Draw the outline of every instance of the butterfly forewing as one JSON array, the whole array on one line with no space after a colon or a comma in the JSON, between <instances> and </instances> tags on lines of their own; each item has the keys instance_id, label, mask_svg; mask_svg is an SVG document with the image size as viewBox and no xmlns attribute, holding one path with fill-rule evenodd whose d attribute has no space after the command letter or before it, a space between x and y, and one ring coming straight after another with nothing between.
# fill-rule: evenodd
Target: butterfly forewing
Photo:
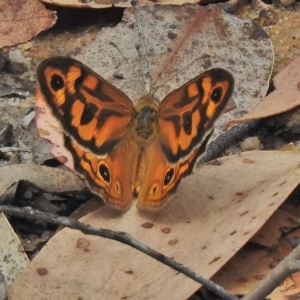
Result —
<instances>
[{"instance_id":1,"label":"butterfly forewing","mask_svg":"<svg viewBox=\"0 0 300 300\"><path fill-rule=\"evenodd\" d=\"M173 163L184 160L196 149L204 142L213 129L214 123L221 113L230 97L233 91L234 81L232 75L228 72L222 69L212 69L202 74L168 95L161 103L158 114L158 132L161 148L168 162Z\"/></svg>"},{"instance_id":2,"label":"butterfly forewing","mask_svg":"<svg viewBox=\"0 0 300 300\"><path fill-rule=\"evenodd\" d=\"M133 105L130 99L123 93L80 62L68 57L55 57L44 60L39 66L37 70L38 89L40 89L45 99L53 114L59 121L65 133L75 140L81 147L89 149L93 153L97 155L105 155L116 145L120 142L125 135L135 113Z\"/></svg>"}]
</instances>

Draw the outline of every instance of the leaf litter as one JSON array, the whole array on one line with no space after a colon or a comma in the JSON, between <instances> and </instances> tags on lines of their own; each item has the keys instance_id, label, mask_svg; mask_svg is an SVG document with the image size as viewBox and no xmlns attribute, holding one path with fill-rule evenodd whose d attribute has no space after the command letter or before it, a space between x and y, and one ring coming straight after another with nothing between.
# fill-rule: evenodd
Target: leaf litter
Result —
<instances>
[{"instance_id":1,"label":"leaf litter","mask_svg":"<svg viewBox=\"0 0 300 300\"><path fill-rule=\"evenodd\" d=\"M81 220L94 226L128 232L135 238L207 277L211 277L253 236L299 183L300 170L299 165L300 159L299 152L254 151L243 153L239 156L232 156L219 159L217 164L206 164L196 169L194 175L184 179L177 192L166 209L157 213L151 214L139 213L134 206L125 214L116 216L106 206L85 216ZM53 299L72 299L77 296L96 298L100 290L102 299L119 299L123 297L134 299L186 299L199 288L199 284L150 258L134 249L117 242L83 234L66 228L57 233L38 254L15 281L9 290L10 299L17 299L26 286L27 292L23 300L31 299L36 295L42 294ZM47 276L41 276L35 271L41 268L47 269ZM79 247L79 241L84 241L85 247ZM151 228L142 225L146 223L152 224Z\"/></svg>"},{"instance_id":2,"label":"leaf litter","mask_svg":"<svg viewBox=\"0 0 300 300\"><path fill-rule=\"evenodd\" d=\"M240 122L251 120L255 120L278 115L285 112L289 111L300 106L300 72L299 68L300 60L300 56L290 64L284 69L275 76L273 80L275 86L275 90L266 96L261 103L256 106L252 111L238 119L233 120L228 123L229 126L235 123Z\"/></svg>"},{"instance_id":3,"label":"leaf litter","mask_svg":"<svg viewBox=\"0 0 300 300\"><path fill-rule=\"evenodd\" d=\"M292 239L300 236L299 227L299 222L295 222L299 217L299 207L289 204L283 204L270 218L261 229L251 240L255 244L248 244L243 248L223 267L219 270L212 280L222 286L231 293L238 294L245 294L250 290L282 260L293 250ZM300 291L299 276L299 271L285 279L268 297L268 299L296 299ZM274 241L269 243L272 239Z\"/></svg>"},{"instance_id":4,"label":"leaf litter","mask_svg":"<svg viewBox=\"0 0 300 300\"><path fill-rule=\"evenodd\" d=\"M25 43L29 39L36 35L42 31L47 29L51 27L55 24L56 20L56 16L54 12L48 10L40 3L36 0L17 1L1 0L1 8L0 33L1 38L0 41L0 48L11 46L21 43Z\"/></svg>"},{"instance_id":5,"label":"leaf litter","mask_svg":"<svg viewBox=\"0 0 300 300\"><path fill-rule=\"evenodd\" d=\"M104 256L105 252L106 254L110 251L114 250L115 244L117 243L110 241L103 241L105 242L101 242L101 247L102 247L102 243L106 243L109 242L108 248L110 248L109 249L105 251L104 250L102 254L103 256L102 261L105 260L105 261L109 260L109 258ZM210 261L214 263L211 264L215 264L215 261L220 261L220 265L229 258L227 257L234 254L230 253L231 254L226 253L228 254L223 254L224 257L219 258L217 255L215 257L211 258L212 260ZM171 244L172 246L180 244L181 240L180 238L176 237L168 239L168 243L167 243L170 247ZM58 243L55 249L57 255L60 256L63 254L65 256L64 248L60 249ZM129 270L125 270L124 274L131 275L132 275L135 273L131 271L133 270L127 269ZM115 220L111 221L110 217L109 220L110 220L108 223L107 218L102 221L110 224L111 223L116 223L117 221ZM188 253L187 248L189 248L189 244L187 242L185 246L185 248L181 251ZM167 232L171 229L169 227L166 227L162 228L161 232ZM154 290L157 290L157 286L159 286L161 285L160 281L154 282L156 282L156 286L154 283ZM69 240L65 239L64 241L63 239L59 242L64 245L62 246L68 246L64 244L67 242L67 244ZM218 186L222 187L227 182L218 181ZM207 213L206 217L206 219L204 215L203 222L205 223L207 219L208 218L210 217L209 213L206 212ZM160 271L166 267L160 265L156 267ZM90 282L92 290L94 289L96 285L95 284L94 282ZM77 272L83 272L83 274L85 273L81 270L88 270L88 268L79 269L81 268L78 266L79 271ZM215 242L210 243L210 245L219 245L219 242L217 241ZM85 260L85 257L84 260L82 260L80 261L81 265L87 263ZM84 41L84 36L81 40L81 41L79 40L78 44L80 47L82 41ZM89 251L89 247L83 247L84 251ZM197 181L196 187L197 185L198 193L199 191L199 187L200 185ZM101 270L102 269L107 272L108 270L104 268L106 267L101 266ZM212 238L216 233L214 232L212 232L210 234ZM195 176L192 176L188 178L184 181L189 181L190 179L191 178ZM265 85L262 86L266 86L268 81L268 80L269 79L265 80ZM193 265L191 267L192 269L197 259L193 261ZM98 274L95 270L94 270L96 279ZM192 290L194 290L194 286L192 289L190 289L188 293L191 293ZM229 181L228 180L227 185L231 185L231 181ZM233 231L230 233L234 236L235 236L235 232ZM146 275L143 276L140 281L143 281ZM70 255L70 260L71 262L72 254L73 253L69 253ZM176 278L172 280L171 283L172 285L172 282L176 282ZM222 211L222 208L218 208L218 205L217 208L213 208L216 210L221 209ZM193 238L196 240L200 237L197 236ZM55 243L55 237L49 244L52 242ZM212 176L214 180L219 177ZM92 218L92 222L95 221L95 218L93 217L90 218ZM204 184L206 182L204 181L208 179L203 178L203 179ZM103 216L100 214L95 217L100 217ZM117 255L120 255L120 252L116 251ZM102 71L100 72L99 70L99 74L102 75L103 75ZM209 270L208 269L208 273L211 272L213 273L213 271ZM121 289L118 288L119 291L117 292L121 293ZM239 191L238 192L237 196L241 195ZM52 262L50 262L51 267L53 267ZM262 172L266 171L264 169L260 171ZM203 215L199 214L199 218L201 218L201 216ZM90 219L88 217L87 221L88 223ZM74 239L76 239L78 237L75 235ZM204 274L201 269L200 272L200 273ZM251 162L252 160L251 158L248 162ZM212 200L211 196L208 196L210 200L211 198ZM158 237L154 236L154 240ZM123 247L127 248L129 248L123 245L122 245ZM103 250L102 249L103 248L98 248L102 250L100 250L100 252ZM144 265L144 261L140 263ZM272 209L269 213L271 214L272 213ZM166 244L166 243L163 243L163 247ZM45 248L41 251L46 251ZM87 63L86 61L82 60L83 62ZM66 231L70 233L68 234L73 234L69 232L71 231ZM152 278L151 278L150 282L154 279ZM187 193L188 189L184 192ZM146 256L142 255L143 258L146 258L144 257ZM211 190L215 190L212 188L211 186ZM292 187L290 187L290 190L292 190ZM180 193L178 197L180 197L181 194ZM104 211L104 216L102 217L105 217L105 213ZM262 226L258 224L258 228L260 226ZM135 231L133 228L133 232L135 233ZM83 236L83 239L87 237ZM109 247L111 245L113 245L113 247ZM136 250L134 250L134 253L136 253ZM126 263L128 263L128 260L126 260ZM108 269L111 270L109 267L110 267L109 265ZM216 271L218 268L219 267L216 267ZM203 214L205 214L205 212L204 210ZM124 224L122 223L120 226L121 226ZM240 228L240 223L239 225L239 230ZM161 251L164 253L165 253L163 250ZM152 272L151 274L147 274L151 276ZM22 282L22 277L20 281ZM127 287L123 289L126 290ZM186 292L187 289L183 291ZM205 184L204 185L204 190L205 188ZM176 203L172 204L175 205L176 205ZM170 224L173 224L171 221ZM150 264L151 258L150 261L148 260ZM99 62L99 58L98 56L98 60ZM148 220L147 218L148 222L149 222L149 218ZM124 230L125 226L122 230ZM74 251L73 247L72 250L73 251ZM112 262L113 263L114 263L113 259ZM173 271L173 275L174 277L174 273ZM49 279L53 279L52 277ZM35 275L36 273L32 274ZM177 274L175 277L178 276ZM133 288L132 286L131 291ZM95 65L93 64L92 64L93 66ZM198 171L195 172L198 173ZM231 179L234 180L234 179L235 178ZM182 188L179 189L182 190ZM289 192L285 193L288 194L288 193ZM155 221L151 220L150 221L154 221L153 222ZM202 233L202 231L199 232ZM59 235L58 233L57 237ZM151 245L151 244L152 243L148 244ZM77 247L76 250L78 250ZM82 256L79 257L82 258ZM131 259L134 260L134 258ZM41 259L42 261L44 260L42 259ZM34 269L31 270L34 271ZM27 272L23 273L26 274L26 273ZM135 280L137 278L133 279ZM148 283L147 281L146 285ZM194 283L193 283L194 285L196 284ZM281 160L280 158L279 161ZM201 180L200 182L202 183ZM167 229L169 230L164 230ZM133 235L135 236L134 233ZM123 251L122 254L124 253ZM132 257L134 256L129 256ZM117 272L116 270L115 273ZM68 275L69 277L69 272ZM153 276L155 277L154 274ZM182 277L181 274L180 276ZM196 285L198 286L197 283ZM246 160L247 161L247 157ZM68 174L70 174L69 172ZM91 215L93 216L93 214ZM145 224L144 222L143 224ZM171 230L170 232L172 232ZM151 236L153 236L152 234ZM69 252L65 252L67 253ZM141 255L140 253L139 255ZM54 257L53 259L55 259ZM65 263L64 261L63 263ZM156 270L155 268L154 270ZM61 274L60 272L59 274ZM77 275L79 275L78 273ZM132 281L134 282L136 281ZM185 282L184 280L183 282ZM96 51L95 52L96 54ZM234 73L234 70L233 71ZM271 155L272 157L272 154ZM248 174L247 175L248 177ZM185 194L184 195L185 197ZM63 231L64 233L64 230ZM175 231L176 233L176 230ZM179 234L178 235L179 237ZM184 238L184 235L183 236ZM127 252L127 249L126 250ZM210 260L210 257L209 258ZM160 267L162 268L159 268ZM61 279L61 276L60 277ZM144 283L145 285L145 282ZM38 291L39 293L39 290Z\"/></svg>"},{"instance_id":6,"label":"leaf litter","mask_svg":"<svg viewBox=\"0 0 300 300\"><path fill-rule=\"evenodd\" d=\"M46 4L57 5L66 7L83 8L91 8L95 9L111 7L113 6L116 7L131 7L131 5L130 0L99 0L91 1L71 0L43 0L42 2ZM163 0L158 2L161 5L170 5L168 4L177 5L182 5L186 3L192 3L196 4L201 2L202 1L190 0ZM142 1L141 5L153 5L152 1L145 0L143 1Z\"/></svg>"},{"instance_id":7,"label":"leaf litter","mask_svg":"<svg viewBox=\"0 0 300 300\"><path fill-rule=\"evenodd\" d=\"M26 254L23 250L20 241L18 237L3 213L0 213L0 237L1 241L0 248L0 268L1 272L4 277L6 285L9 286L13 281L19 274L27 265L29 261Z\"/></svg>"}]
</instances>

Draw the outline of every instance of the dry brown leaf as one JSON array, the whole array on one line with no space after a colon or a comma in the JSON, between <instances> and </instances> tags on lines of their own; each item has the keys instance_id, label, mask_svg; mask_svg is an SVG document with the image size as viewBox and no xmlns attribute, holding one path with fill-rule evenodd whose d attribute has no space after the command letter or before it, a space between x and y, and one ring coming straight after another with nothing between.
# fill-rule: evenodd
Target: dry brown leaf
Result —
<instances>
[{"instance_id":1,"label":"dry brown leaf","mask_svg":"<svg viewBox=\"0 0 300 300\"><path fill-rule=\"evenodd\" d=\"M233 294L243 295L247 293L270 271L274 261L270 256L268 249L264 248L257 247L252 245L247 245L242 249L211 279L215 282L219 284L223 287L228 291Z\"/></svg>"},{"instance_id":2,"label":"dry brown leaf","mask_svg":"<svg viewBox=\"0 0 300 300\"><path fill-rule=\"evenodd\" d=\"M299 295L300 291L300 288L295 284L294 280L297 281L297 275L295 274L289 277L272 292L268 297L271 300L279 300L283 299L286 300L297 299ZM269 255L273 259L274 263L271 267L274 267L292 251L293 249L290 243L287 240L289 239L286 237L282 239L276 247Z\"/></svg>"},{"instance_id":3,"label":"dry brown leaf","mask_svg":"<svg viewBox=\"0 0 300 300\"><path fill-rule=\"evenodd\" d=\"M253 236L299 183L300 173L299 163L300 157L298 152L266 152L255 151L220 159L218 164L207 164L195 170L195 174L184 180L169 205L163 210L153 214L139 213L134 205L126 214L116 216L106 206L86 216L82 220L95 226L128 232L137 239L207 277L211 277L215 273ZM102 299L184 299L188 298L193 292L199 288L199 284L133 249L123 244L114 241L87 235L68 229L64 229L53 237L29 265L27 269L15 281L9 292L9 299L17 299L26 287L26 294L22 294L23 300L32 299L41 294L48 299L73 299L78 297L96 299L101 295ZM154 226L143 226L146 222Z\"/></svg>"},{"instance_id":4,"label":"dry brown leaf","mask_svg":"<svg viewBox=\"0 0 300 300\"><path fill-rule=\"evenodd\" d=\"M252 237L251 241L259 245L270 248L274 246L279 240L282 235L282 228L290 229L299 227L299 225L292 221L294 216L292 214L281 209L278 209L260 230Z\"/></svg>"},{"instance_id":5,"label":"dry brown leaf","mask_svg":"<svg viewBox=\"0 0 300 300\"><path fill-rule=\"evenodd\" d=\"M297 272L291 275L291 279L293 282L295 287L296 286L300 291L299 287L300 289L300 272Z\"/></svg>"},{"instance_id":6,"label":"dry brown leaf","mask_svg":"<svg viewBox=\"0 0 300 300\"><path fill-rule=\"evenodd\" d=\"M131 0L96 0L92 1L72 0L41 0L42 3L56 5L67 7L88 8L92 8L97 9L111 7L111 6L118 7L132 7L131 3ZM200 1L194 0L162 0L158 1L154 2L163 5L170 5L168 4L177 5L181 5L187 3L200 3L201 0ZM142 0L141 2L140 0L140 5L153 5L153 1L149 0Z\"/></svg>"},{"instance_id":7,"label":"dry brown leaf","mask_svg":"<svg viewBox=\"0 0 300 300\"><path fill-rule=\"evenodd\" d=\"M272 253L277 251L274 249L270 255L270 250L265 248L259 248L247 245L214 276L212 280L224 287L228 292L235 294L243 295L247 293L273 268L280 262L272 257ZM300 290L295 284L293 277L297 280L294 275L289 277L274 290L267 298L269 300L280 300L297 299L297 295L299 294ZM291 252L291 246L288 251ZM281 247L282 243L277 246Z\"/></svg>"},{"instance_id":8,"label":"dry brown leaf","mask_svg":"<svg viewBox=\"0 0 300 300\"><path fill-rule=\"evenodd\" d=\"M240 122L264 118L280 114L288 111L299 106L300 104L300 71L299 67L300 61L300 57L295 60L278 74L274 77L275 91L266 96L260 104L251 112L247 114L240 118L233 120L228 123L228 126Z\"/></svg>"},{"instance_id":9,"label":"dry brown leaf","mask_svg":"<svg viewBox=\"0 0 300 300\"><path fill-rule=\"evenodd\" d=\"M227 13L223 10L221 5L213 5L202 7L195 5L171 6L152 5L152 6L141 7L141 17L147 51L147 56L151 78L152 91L158 100L162 100L165 96L201 73L205 70L217 67L224 68L233 74L235 81L235 87L232 101L228 107L228 112L224 114L217 124L215 132L216 137L227 122L252 110L266 94L273 64L273 49L270 39L262 29L255 23L249 20L243 20ZM140 60L136 48L139 42L133 9L127 9L124 13L123 22L114 27L102 30L91 40L88 34L81 38L74 46L74 50L70 54L93 69L111 83L120 89L136 103L145 93Z\"/></svg>"},{"instance_id":10,"label":"dry brown leaf","mask_svg":"<svg viewBox=\"0 0 300 300\"><path fill-rule=\"evenodd\" d=\"M288 251L287 255L291 250L291 244L288 242L295 238L298 242L299 244L300 236L300 230L299 228L295 230L294 230L286 235L285 240L287 241L286 246L287 249L288 247ZM294 287L298 288L298 292L300 293L300 272L296 272L290 276L290 278L292 282ZM294 211L291 213L295 215L298 221L299 221L299 206L297 207L294 206ZM292 205L291 206L292 208Z\"/></svg>"},{"instance_id":11,"label":"dry brown leaf","mask_svg":"<svg viewBox=\"0 0 300 300\"><path fill-rule=\"evenodd\" d=\"M4 276L6 285L10 285L11 283L27 265L29 261L26 254L22 250L21 242L17 236L3 213L0 213L0 241L1 239L0 248L0 268L1 272Z\"/></svg>"},{"instance_id":12,"label":"dry brown leaf","mask_svg":"<svg viewBox=\"0 0 300 300\"><path fill-rule=\"evenodd\" d=\"M262 278L293 250L291 245L288 241L290 237L299 236L300 229L293 231L283 238L277 240L276 248L272 242L272 236L276 230L279 231L278 227L288 225L296 226L295 223L290 223L289 219L292 214L280 209L278 209L256 235L260 232L272 234L270 238L259 244L264 246L264 242L270 242L271 248L262 248L249 244L239 251L212 279L217 283L223 286L225 289L234 294L247 294L255 285L259 283ZM293 299L300 291L298 281L299 283L299 273L295 273L290 276L273 291L267 298L271 300ZM259 242L259 237L254 237ZM274 226L275 230L270 227ZM294 206L294 210L298 209ZM273 237L274 242L276 237Z\"/></svg>"},{"instance_id":13,"label":"dry brown leaf","mask_svg":"<svg viewBox=\"0 0 300 300\"><path fill-rule=\"evenodd\" d=\"M19 164L17 165L4 166L0 168L0 197L11 186L15 183L21 180L26 180L31 182L35 184L45 190L52 192L76 191L84 188L85 186L82 180L78 178L75 174L66 170L56 169L44 166L39 166L32 164Z\"/></svg>"},{"instance_id":14,"label":"dry brown leaf","mask_svg":"<svg viewBox=\"0 0 300 300\"><path fill-rule=\"evenodd\" d=\"M299 218L300 214L300 206L298 205L296 206L288 203L284 203L281 207L281 209L285 211L290 213L297 218Z\"/></svg>"},{"instance_id":15,"label":"dry brown leaf","mask_svg":"<svg viewBox=\"0 0 300 300\"><path fill-rule=\"evenodd\" d=\"M57 18L56 17L55 12L48 10L37 0L0 0L1 13L0 22L0 48L8 46L12 46L20 43L24 43L42 31L52 27L55 23Z\"/></svg>"},{"instance_id":16,"label":"dry brown leaf","mask_svg":"<svg viewBox=\"0 0 300 300\"><path fill-rule=\"evenodd\" d=\"M298 297L299 299L300 288L296 286L293 280L293 276L291 276L284 280L284 282L280 285L269 295L268 296L268 300L296 300Z\"/></svg>"}]
</instances>

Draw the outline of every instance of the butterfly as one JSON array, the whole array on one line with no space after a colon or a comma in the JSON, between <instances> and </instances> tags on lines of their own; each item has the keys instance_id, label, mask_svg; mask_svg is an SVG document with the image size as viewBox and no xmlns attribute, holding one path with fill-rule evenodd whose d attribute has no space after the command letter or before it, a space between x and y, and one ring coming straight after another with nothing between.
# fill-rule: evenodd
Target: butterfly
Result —
<instances>
[{"instance_id":1,"label":"butterfly","mask_svg":"<svg viewBox=\"0 0 300 300\"><path fill-rule=\"evenodd\" d=\"M125 94L82 63L69 57L52 57L41 62L37 69L37 101L45 104L60 125L60 134L63 138L64 146L71 154L73 159L73 168L77 174L84 178L91 191L99 196L112 207L125 211L130 207L133 198L137 198L138 209L161 207L175 190L182 178L191 173L198 157L204 153L206 145L213 132L213 126L232 94L234 85L233 75L223 69L217 68L206 71L169 94L160 102L150 94L143 96L135 107Z\"/></svg>"}]
</instances>

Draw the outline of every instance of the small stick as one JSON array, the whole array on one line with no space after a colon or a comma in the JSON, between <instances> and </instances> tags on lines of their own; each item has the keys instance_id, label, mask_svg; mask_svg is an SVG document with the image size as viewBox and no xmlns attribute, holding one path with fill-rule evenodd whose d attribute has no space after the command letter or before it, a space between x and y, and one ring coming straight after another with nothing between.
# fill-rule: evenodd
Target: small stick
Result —
<instances>
[{"instance_id":1,"label":"small stick","mask_svg":"<svg viewBox=\"0 0 300 300\"><path fill-rule=\"evenodd\" d=\"M206 288L220 296L226 300L238 300L239 298L229 293L223 288L210 280L205 278L201 275L191 270L178 262L151 248L132 237L129 233L94 227L71 218L56 215L36 210L30 207L25 207L21 208L10 206L0 205L0 212L24 217L35 218L66 227L79 230L85 234L93 235L117 241L130 246L136 249L162 263L183 274L197 282L203 284Z\"/></svg>"}]
</instances>

